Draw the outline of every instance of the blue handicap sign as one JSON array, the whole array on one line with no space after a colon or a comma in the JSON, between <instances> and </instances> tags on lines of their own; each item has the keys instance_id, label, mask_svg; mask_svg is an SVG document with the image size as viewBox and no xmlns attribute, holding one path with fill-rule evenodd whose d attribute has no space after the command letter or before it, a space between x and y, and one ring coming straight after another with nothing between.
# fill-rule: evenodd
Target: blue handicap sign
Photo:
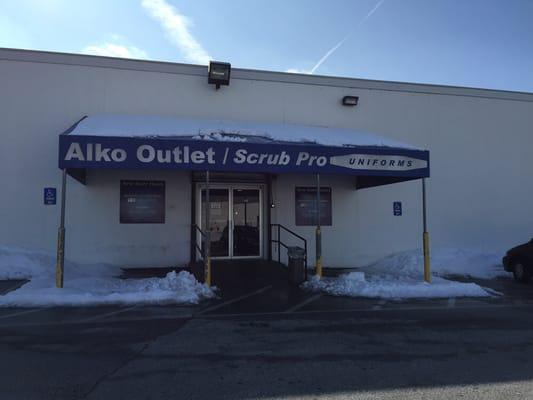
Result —
<instances>
[{"instance_id":1,"label":"blue handicap sign","mask_svg":"<svg viewBox=\"0 0 533 400\"><path fill-rule=\"evenodd\" d=\"M393 203L393 212L394 216L401 216L402 214L402 202L398 201L394 202Z\"/></svg>"},{"instance_id":2,"label":"blue handicap sign","mask_svg":"<svg viewBox=\"0 0 533 400\"><path fill-rule=\"evenodd\" d=\"M52 188L48 187L49 188L44 188L44 204L47 205L55 205L56 203L57 197L57 193L56 188Z\"/></svg>"}]
</instances>

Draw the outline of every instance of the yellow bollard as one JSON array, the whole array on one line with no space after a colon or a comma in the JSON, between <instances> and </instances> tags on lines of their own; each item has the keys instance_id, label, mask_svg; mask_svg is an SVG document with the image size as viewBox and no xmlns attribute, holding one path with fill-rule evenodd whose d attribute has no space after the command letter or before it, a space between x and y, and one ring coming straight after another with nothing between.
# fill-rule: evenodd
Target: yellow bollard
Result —
<instances>
[{"instance_id":1,"label":"yellow bollard","mask_svg":"<svg viewBox=\"0 0 533 400\"><path fill-rule=\"evenodd\" d=\"M322 261L321 240L321 231L320 227L317 227L316 232L316 274L320 279L323 275L322 266Z\"/></svg>"},{"instance_id":2,"label":"yellow bollard","mask_svg":"<svg viewBox=\"0 0 533 400\"><path fill-rule=\"evenodd\" d=\"M65 228L59 228L58 233L57 251L56 270L56 288L63 288L64 280L64 258Z\"/></svg>"},{"instance_id":3,"label":"yellow bollard","mask_svg":"<svg viewBox=\"0 0 533 400\"><path fill-rule=\"evenodd\" d=\"M322 260L320 257L316 262L316 274L320 279L323 275L322 270Z\"/></svg>"},{"instance_id":4,"label":"yellow bollard","mask_svg":"<svg viewBox=\"0 0 533 400\"><path fill-rule=\"evenodd\" d=\"M428 232L424 232L423 235L423 242L424 264L424 280L429 283L431 282L430 264L429 243L429 236Z\"/></svg>"},{"instance_id":5,"label":"yellow bollard","mask_svg":"<svg viewBox=\"0 0 533 400\"><path fill-rule=\"evenodd\" d=\"M207 260L205 268L205 281L206 285L210 287L212 282L211 281L211 258L207 256Z\"/></svg>"}]
</instances>

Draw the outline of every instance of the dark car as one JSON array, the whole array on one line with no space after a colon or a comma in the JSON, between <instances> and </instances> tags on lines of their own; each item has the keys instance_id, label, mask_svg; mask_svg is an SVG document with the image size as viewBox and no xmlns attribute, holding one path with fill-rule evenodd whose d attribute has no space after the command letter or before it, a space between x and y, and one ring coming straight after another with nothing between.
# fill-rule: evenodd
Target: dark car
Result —
<instances>
[{"instance_id":1,"label":"dark car","mask_svg":"<svg viewBox=\"0 0 533 400\"><path fill-rule=\"evenodd\" d=\"M520 245L508 250L502 261L505 271L512 272L516 281L524 283L530 281L533 274L533 239L527 243Z\"/></svg>"}]
</instances>

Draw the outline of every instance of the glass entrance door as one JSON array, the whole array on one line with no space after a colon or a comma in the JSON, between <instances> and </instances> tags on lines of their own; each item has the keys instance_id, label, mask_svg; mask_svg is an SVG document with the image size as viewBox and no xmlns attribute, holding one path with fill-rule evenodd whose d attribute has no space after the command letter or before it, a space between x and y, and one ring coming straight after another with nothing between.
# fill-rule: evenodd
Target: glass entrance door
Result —
<instances>
[{"instance_id":1,"label":"glass entrance door","mask_svg":"<svg viewBox=\"0 0 533 400\"><path fill-rule=\"evenodd\" d=\"M210 213L209 230L211 233L211 257L229 257L230 231L229 233L230 220L229 205L230 207L229 189L209 189L210 199ZM206 200L206 191L202 189L201 213L202 217L201 222L201 229L206 232L205 204Z\"/></svg>"},{"instance_id":2,"label":"glass entrance door","mask_svg":"<svg viewBox=\"0 0 533 400\"><path fill-rule=\"evenodd\" d=\"M211 234L211 256L221 258L236 258L261 257L262 224L261 207L261 188L234 187L210 188L210 219L209 230ZM199 212L201 220L201 229L206 232L205 204L206 200L206 190L201 188L201 201L199 205Z\"/></svg>"},{"instance_id":3,"label":"glass entrance door","mask_svg":"<svg viewBox=\"0 0 533 400\"><path fill-rule=\"evenodd\" d=\"M233 257L243 257L260 256L260 193L259 189L233 189Z\"/></svg>"}]
</instances>

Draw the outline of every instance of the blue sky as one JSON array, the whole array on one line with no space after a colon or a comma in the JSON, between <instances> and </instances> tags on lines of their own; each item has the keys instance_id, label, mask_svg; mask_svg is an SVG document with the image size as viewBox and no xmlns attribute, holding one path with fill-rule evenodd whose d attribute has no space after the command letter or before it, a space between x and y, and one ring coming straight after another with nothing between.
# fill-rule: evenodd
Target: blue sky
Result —
<instances>
[{"instance_id":1,"label":"blue sky","mask_svg":"<svg viewBox=\"0 0 533 400\"><path fill-rule=\"evenodd\" d=\"M250 0L24 0L0 0L0 47L7 47L93 54L204 64L210 59L230 62L236 67L309 73L352 77L490 88L533 92L533 0L272 0L266 1Z\"/></svg>"}]
</instances>

